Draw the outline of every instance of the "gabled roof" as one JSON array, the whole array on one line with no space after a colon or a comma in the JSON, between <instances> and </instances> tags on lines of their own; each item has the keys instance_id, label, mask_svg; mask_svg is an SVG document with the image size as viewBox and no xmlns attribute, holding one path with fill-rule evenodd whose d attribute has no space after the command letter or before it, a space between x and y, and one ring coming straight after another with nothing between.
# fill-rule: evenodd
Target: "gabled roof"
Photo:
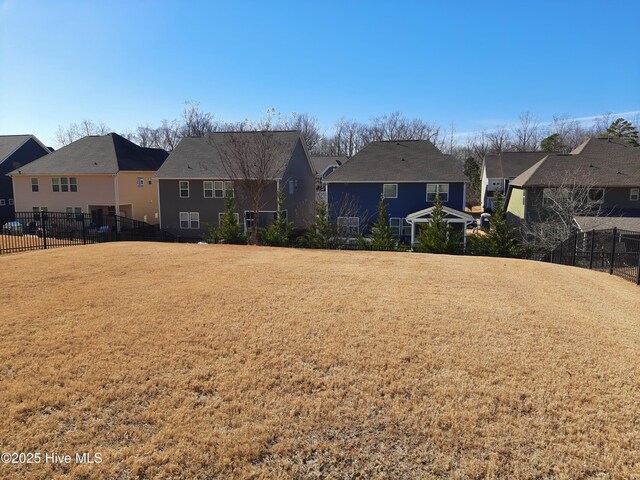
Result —
<instances>
[{"instance_id":1,"label":"gabled roof","mask_svg":"<svg viewBox=\"0 0 640 480\"><path fill-rule=\"evenodd\" d=\"M87 136L80 139L14 171L9 175L24 174L40 174L44 175L53 174L114 174L120 171L156 171L162 164L169 153L161 149L141 147L115 133L110 133L102 136Z\"/></svg>"},{"instance_id":2,"label":"gabled roof","mask_svg":"<svg viewBox=\"0 0 640 480\"><path fill-rule=\"evenodd\" d=\"M469 221L473 221L474 217L468 213L457 210L446 206L442 206L442 211L446 214L445 218L450 217L458 218ZM406 218L407 222L414 221L418 221L418 219L425 219L431 216L435 206L430 207L410 214Z\"/></svg>"},{"instance_id":3,"label":"gabled roof","mask_svg":"<svg viewBox=\"0 0 640 480\"><path fill-rule=\"evenodd\" d=\"M28 134L23 135L0 135L0 163L4 162L8 158L30 139L33 139L38 144L48 153L49 151L34 135Z\"/></svg>"},{"instance_id":4,"label":"gabled roof","mask_svg":"<svg viewBox=\"0 0 640 480\"><path fill-rule=\"evenodd\" d=\"M223 179L231 177L224 163L223 155L232 154L234 141L241 146L235 149L246 148L250 153L252 142L260 141L259 135L274 142L276 161L274 168L274 179L282 178L296 146L301 139L300 131L245 131L243 132L217 132L209 134L205 137L184 137L172 152L157 173L157 178L164 179L196 178L211 179Z\"/></svg>"},{"instance_id":5,"label":"gabled roof","mask_svg":"<svg viewBox=\"0 0 640 480\"><path fill-rule=\"evenodd\" d=\"M326 183L373 182L378 183L441 181L446 182L464 182L468 180L463 172L462 162L449 155L443 154L434 144L427 140L412 140L410 141L376 141L368 144L346 163L332 173L325 179Z\"/></svg>"},{"instance_id":6,"label":"gabled roof","mask_svg":"<svg viewBox=\"0 0 640 480\"><path fill-rule=\"evenodd\" d=\"M489 178L503 178L510 179L516 177L539 161L549 153L542 152L503 152L499 154L490 154L485 157L486 176Z\"/></svg>"},{"instance_id":7,"label":"gabled roof","mask_svg":"<svg viewBox=\"0 0 640 480\"><path fill-rule=\"evenodd\" d=\"M345 156L312 156L310 160L315 172L317 175L322 174L325 170L331 166L340 166L345 163L349 158Z\"/></svg>"},{"instance_id":8,"label":"gabled roof","mask_svg":"<svg viewBox=\"0 0 640 480\"><path fill-rule=\"evenodd\" d=\"M578 227L582 232L593 230L606 230L616 228L628 231L640 232L640 211L638 216L616 216L604 217L582 216L577 216L573 218L574 221Z\"/></svg>"},{"instance_id":9,"label":"gabled roof","mask_svg":"<svg viewBox=\"0 0 640 480\"><path fill-rule=\"evenodd\" d=\"M564 182L569 181L600 187L629 187L640 186L640 147L635 147L620 139L592 138L581 145L570 154L563 155L559 154L548 155L513 180L510 184L517 187L534 187L559 185Z\"/></svg>"}]
</instances>

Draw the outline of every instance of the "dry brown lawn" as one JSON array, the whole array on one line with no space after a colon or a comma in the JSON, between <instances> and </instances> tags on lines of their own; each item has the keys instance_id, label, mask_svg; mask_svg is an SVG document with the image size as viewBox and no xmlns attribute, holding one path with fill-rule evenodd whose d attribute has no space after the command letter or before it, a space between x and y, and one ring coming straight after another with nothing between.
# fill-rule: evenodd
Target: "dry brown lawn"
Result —
<instances>
[{"instance_id":1,"label":"dry brown lawn","mask_svg":"<svg viewBox=\"0 0 640 480\"><path fill-rule=\"evenodd\" d=\"M232 246L116 243L25 253L0 258L0 339L0 448L10 452L102 453L104 460L100 465L0 465L0 478L617 478L640 478L640 288L619 278L581 269L526 261L397 253L311 251Z\"/></svg>"}]
</instances>

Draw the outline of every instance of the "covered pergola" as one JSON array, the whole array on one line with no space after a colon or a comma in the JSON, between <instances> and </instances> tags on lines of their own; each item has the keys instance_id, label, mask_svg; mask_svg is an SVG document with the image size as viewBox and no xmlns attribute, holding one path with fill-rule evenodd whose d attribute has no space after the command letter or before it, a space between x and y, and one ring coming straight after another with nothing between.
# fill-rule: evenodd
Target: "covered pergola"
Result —
<instances>
[{"instance_id":1,"label":"covered pergola","mask_svg":"<svg viewBox=\"0 0 640 480\"><path fill-rule=\"evenodd\" d=\"M462 226L464 244L466 247L466 227L468 223L473 221L474 217L468 213L444 206L442 208L445 215L444 219L447 223L458 224ZM415 238L416 224L431 222L431 216L434 209L433 206L410 214L406 217L406 221L411 224L411 245L415 244Z\"/></svg>"}]
</instances>

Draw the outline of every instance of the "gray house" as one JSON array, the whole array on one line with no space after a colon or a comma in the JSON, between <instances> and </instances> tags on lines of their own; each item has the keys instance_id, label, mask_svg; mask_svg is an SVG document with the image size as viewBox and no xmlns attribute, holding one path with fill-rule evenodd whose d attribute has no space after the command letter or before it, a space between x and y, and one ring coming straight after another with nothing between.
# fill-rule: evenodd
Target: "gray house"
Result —
<instances>
[{"instance_id":1,"label":"gray house","mask_svg":"<svg viewBox=\"0 0 640 480\"><path fill-rule=\"evenodd\" d=\"M547 155L545 152L503 152L499 154L491 154L486 156L483 163L481 178L481 205L484 211L492 211L495 192L500 191L504 196L508 190L509 183L519 175L528 169Z\"/></svg>"},{"instance_id":2,"label":"gray house","mask_svg":"<svg viewBox=\"0 0 640 480\"><path fill-rule=\"evenodd\" d=\"M304 141L299 131L280 131L260 132L216 132L204 137L184 137L169 156L157 173L161 228L185 238L200 238L207 234L209 227L218 228L223 211L227 192L235 197L238 222L242 224L247 232L256 220L260 228L266 226L275 219L277 190L284 192L284 213L296 228L303 228L313 224L315 212L315 175ZM268 155L273 166L269 171L266 192L262 195L259 215L256 219L245 190L240 187L242 181L244 186L253 180L250 173L241 174L240 163L246 163L250 169L264 161Z\"/></svg>"},{"instance_id":3,"label":"gray house","mask_svg":"<svg viewBox=\"0 0 640 480\"><path fill-rule=\"evenodd\" d=\"M636 223L632 219L640 217L640 149L621 139L591 138L569 154L564 155L556 154L547 155L510 182L510 186L506 201L507 218L515 224L526 222L536 222L544 220L547 202L552 200L553 191L557 189L567 189L577 186L589 188L590 202L597 206L597 216L610 218L605 224L612 227L618 221L621 227ZM579 218L574 218L577 228L584 230L602 222L587 221L582 214Z\"/></svg>"}]
</instances>

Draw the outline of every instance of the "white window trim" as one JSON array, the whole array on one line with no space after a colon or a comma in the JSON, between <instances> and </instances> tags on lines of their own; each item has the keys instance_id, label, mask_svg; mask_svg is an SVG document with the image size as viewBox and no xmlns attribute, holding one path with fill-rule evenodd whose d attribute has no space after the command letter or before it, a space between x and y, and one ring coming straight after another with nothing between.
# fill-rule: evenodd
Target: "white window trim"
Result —
<instances>
[{"instance_id":1,"label":"white window trim","mask_svg":"<svg viewBox=\"0 0 640 480\"><path fill-rule=\"evenodd\" d=\"M144 187L145 181L144 182L144 177L137 177L136 181L137 185L137 187L141 188Z\"/></svg>"},{"instance_id":2,"label":"white window trim","mask_svg":"<svg viewBox=\"0 0 640 480\"><path fill-rule=\"evenodd\" d=\"M14 200L15 199L11 198L8 200L8 204L11 206L15 205L14 204Z\"/></svg>"},{"instance_id":3,"label":"white window trim","mask_svg":"<svg viewBox=\"0 0 640 480\"><path fill-rule=\"evenodd\" d=\"M198 230L200 229L200 225L199 212L189 212L189 223L190 229L194 229ZM196 216L196 220L195 221L197 226L193 227L194 220L191 218L195 215Z\"/></svg>"},{"instance_id":4,"label":"white window trim","mask_svg":"<svg viewBox=\"0 0 640 480\"><path fill-rule=\"evenodd\" d=\"M39 193L39 179L37 178L31 178L31 192L37 193L38 191ZM36 189L34 190L33 188L35 185Z\"/></svg>"},{"instance_id":5,"label":"white window trim","mask_svg":"<svg viewBox=\"0 0 640 480\"><path fill-rule=\"evenodd\" d=\"M222 217L224 214L224 212L219 212L218 215L218 224L220 227ZM240 224L239 219L239 213L234 212L233 214L237 224Z\"/></svg>"},{"instance_id":6,"label":"white window trim","mask_svg":"<svg viewBox=\"0 0 640 480\"><path fill-rule=\"evenodd\" d=\"M630 201L640 201L640 188L631 188L630 191Z\"/></svg>"},{"instance_id":7,"label":"white window trim","mask_svg":"<svg viewBox=\"0 0 640 480\"><path fill-rule=\"evenodd\" d=\"M398 185L397 183L395 184L383 184L382 190L382 194L383 198L387 198L391 199L398 198ZM387 187L388 186L394 186L395 188L395 196L386 196L385 193L385 187Z\"/></svg>"},{"instance_id":8,"label":"white window trim","mask_svg":"<svg viewBox=\"0 0 640 480\"><path fill-rule=\"evenodd\" d=\"M390 217L389 220L389 225L391 230L392 228L392 234L398 236L402 236L403 224L403 218L401 217ZM392 223L393 221L397 221L399 225L395 226ZM397 231L393 232L394 228Z\"/></svg>"},{"instance_id":9,"label":"white window trim","mask_svg":"<svg viewBox=\"0 0 640 480\"><path fill-rule=\"evenodd\" d=\"M449 201L449 197L450 183L426 183L426 201L431 203L435 202L435 197L433 200L429 200L429 195L432 194L439 196L442 203L446 203ZM433 192L429 192L429 185L435 185L437 191ZM446 192L440 192L441 187L446 185ZM446 198L442 195L446 193Z\"/></svg>"},{"instance_id":10,"label":"white window trim","mask_svg":"<svg viewBox=\"0 0 640 480\"><path fill-rule=\"evenodd\" d=\"M344 233L340 231L340 224L342 219L342 223L346 223L346 232L343 232L347 235L351 235L359 233L360 225L360 217L337 217L337 221L339 233ZM355 231L353 231L354 227L355 223Z\"/></svg>"},{"instance_id":11,"label":"white window trim","mask_svg":"<svg viewBox=\"0 0 640 480\"><path fill-rule=\"evenodd\" d=\"M190 185L189 181L179 181L179 198L190 198ZM187 195L185 196L182 195L182 190L183 192L182 184L185 183L186 183L186 189Z\"/></svg>"},{"instance_id":12,"label":"white window trim","mask_svg":"<svg viewBox=\"0 0 640 480\"><path fill-rule=\"evenodd\" d=\"M214 198L214 188L213 181L203 181L203 198ZM207 192L210 192L210 195L207 195Z\"/></svg>"},{"instance_id":13,"label":"white window trim","mask_svg":"<svg viewBox=\"0 0 640 480\"><path fill-rule=\"evenodd\" d=\"M0 206L5 206L6 202L6 200L4 199L0 199Z\"/></svg>"},{"instance_id":14,"label":"white window trim","mask_svg":"<svg viewBox=\"0 0 640 480\"><path fill-rule=\"evenodd\" d=\"M225 198L225 182L220 180L213 182L213 193L214 197L212 198Z\"/></svg>"}]
</instances>

